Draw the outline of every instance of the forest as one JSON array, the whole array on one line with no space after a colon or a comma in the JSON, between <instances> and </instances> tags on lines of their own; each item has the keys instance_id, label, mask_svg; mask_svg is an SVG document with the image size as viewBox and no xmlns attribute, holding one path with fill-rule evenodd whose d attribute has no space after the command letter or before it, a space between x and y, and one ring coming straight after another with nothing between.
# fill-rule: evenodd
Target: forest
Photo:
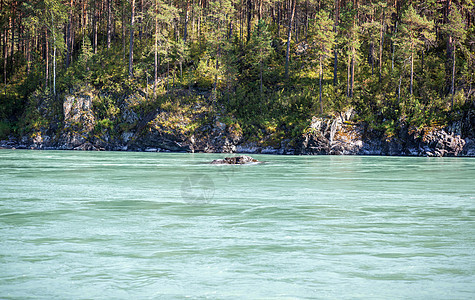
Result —
<instances>
[{"instance_id":1,"label":"forest","mask_svg":"<svg viewBox=\"0 0 475 300\"><path fill-rule=\"evenodd\" d=\"M0 138L28 133L43 126L51 126L52 119L47 120L37 115L38 98L49 99L52 108L61 109L64 96L85 87L95 91L96 130L114 130L121 127L120 101L136 93L147 99L139 104L142 116L158 108L174 107L178 110L195 110L195 103L205 103L211 113L223 115L223 120L240 128L245 136L259 137L270 132L279 138L302 134L312 116L333 116L351 107L357 112L357 119L390 137L402 125L416 128L444 126L474 109L475 37L475 7L472 0L430 0L424 1L378 0L62 0L26 1L22 0L0 0L0 78Z\"/></svg>"}]
</instances>

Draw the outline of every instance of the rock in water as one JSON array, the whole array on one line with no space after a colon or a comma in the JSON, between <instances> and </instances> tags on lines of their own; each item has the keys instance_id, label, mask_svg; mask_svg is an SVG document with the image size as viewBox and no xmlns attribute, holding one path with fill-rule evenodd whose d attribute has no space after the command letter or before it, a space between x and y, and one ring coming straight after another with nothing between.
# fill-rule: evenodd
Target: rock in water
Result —
<instances>
[{"instance_id":1,"label":"rock in water","mask_svg":"<svg viewBox=\"0 0 475 300\"><path fill-rule=\"evenodd\" d=\"M211 164L229 164L234 165L238 164L239 165L244 164L255 163L259 163L259 161L249 156L243 155L242 156L232 157L227 157L223 159L217 159L212 161Z\"/></svg>"}]
</instances>

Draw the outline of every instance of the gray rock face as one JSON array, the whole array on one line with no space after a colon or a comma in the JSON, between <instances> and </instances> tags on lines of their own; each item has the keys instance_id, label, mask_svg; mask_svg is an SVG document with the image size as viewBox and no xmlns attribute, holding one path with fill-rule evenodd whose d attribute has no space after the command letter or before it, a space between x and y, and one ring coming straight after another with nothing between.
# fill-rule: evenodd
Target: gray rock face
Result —
<instances>
[{"instance_id":1,"label":"gray rock face","mask_svg":"<svg viewBox=\"0 0 475 300\"><path fill-rule=\"evenodd\" d=\"M311 155L378 155L419 156L475 156L475 110L470 110L457 121L451 123L444 128L430 129L409 128L403 124L390 137L372 129L366 123L355 120L355 111L351 109L331 117L323 118L313 117L305 133L294 139L271 139L270 133L257 139L244 140L239 122L231 116L218 113L207 123L194 122L200 126L191 130L191 122L209 117L206 105L198 105L192 108L197 112L190 115L186 110L157 110L144 112L140 108L146 98L138 94L117 101L119 109L117 117L121 126L103 128L94 114L92 96L94 91L86 87L83 91L65 96L61 106L54 98L41 95L35 96L33 105L42 118L48 120L48 124L22 136L0 142L0 147L8 148L94 150L138 151L157 152L201 152L224 153ZM248 155L217 160L213 164L244 164L254 162Z\"/></svg>"},{"instance_id":2,"label":"gray rock face","mask_svg":"<svg viewBox=\"0 0 475 300\"><path fill-rule=\"evenodd\" d=\"M83 95L77 96L67 95L63 104L64 120L69 123L85 121L94 121L94 116L92 112L92 97L89 95Z\"/></svg>"},{"instance_id":3,"label":"gray rock face","mask_svg":"<svg viewBox=\"0 0 475 300\"><path fill-rule=\"evenodd\" d=\"M365 130L363 126L359 126L351 123L350 121L354 114L354 110L350 109L349 110L332 119L333 118L319 118L313 117L309 129L308 133L304 134L297 149L297 154L320 154L345 155L358 154L358 152L363 151L364 145L363 138ZM372 152L372 149L367 149L367 151Z\"/></svg>"},{"instance_id":4,"label":"gray rock face","mask_svg":"<svg viewBox=\"0 0 475 300\"><path fill-rule=\"evenodd\" d=\"M89 140L89 135L94 128L95 123L95 119L92 108L92 97L89 95L81 95L77 96L67 95L63 103L64 123L64 128L58 143L60 149L94 150L96 150L94 146L90 145Z\"/></svg>"},{"instance_id":5,"label":"gray rock face","mask_svg":"<svg viewBox=\"0 0 475 300\"><path fill-rule=\"evenodd\" d=\"M475 157L475 139L471 138L466 138L465 141L466 142L463 151L463 155L466 156L470 156Z\"/></svg>"},{"instance_id":6,"label":"gray rock face","mask_svg":"<svg viewBox=\"0 0 475 300\"><path fill-rule=\"evenodd\" d=\"M352 123L351 120L353 113L348 111L333 119L313 118L308 133L304 134L297 148L297 154L316 155L320 154L341 155L384 155L407 156L473 156L475 152L474 148L475 144L471 139L467 138L463 139L461 135L462 122L454 122L445 128L429 131L410 129L406 127L401 127L395 135L391 137L387 137L369 128L363 123Z\"/></svg>"},{"instance_id":7,"label":"gray rock face","mask_svg":"<svg viewBox=\"0 0 475 300\"><path fill-rule=\"evenodd\" d=\"M193 136L189 140L193 152L222 153L232 153L236 152L236 146L242 138L240 134L235 132L232 128L221 121L219 116L216 116L214 121L212 124L203 126L197 130Z\"/></svg>"},{"instance_id":8,"label":"gray rock face","mask_svg":"<svg viewBox=\"0 0 475 300\"><path fill-rule=\"evenodd\" d=\"M259 163L259 161L249 156L242 155L242 156L231 157L227 157L223 159L220 159L214 160L210 163L212 164L223 164L238 165L254 163Z\"/></svg>"},{"instance_id":9,"label":"gray rock face","mask_svg":"<svg viewBox=\"0 0 475 300\"><path fill-rule=\"evenodd\" d=\"M424 148L428 148L425 154L428 156L457 156L463 152L465 144L465 140L461 138L460 134L454 133L456 132L449 133L444 130L439 130L431 132L423 138L423 143L421 146Z\"/></svg>"}]
</instances>

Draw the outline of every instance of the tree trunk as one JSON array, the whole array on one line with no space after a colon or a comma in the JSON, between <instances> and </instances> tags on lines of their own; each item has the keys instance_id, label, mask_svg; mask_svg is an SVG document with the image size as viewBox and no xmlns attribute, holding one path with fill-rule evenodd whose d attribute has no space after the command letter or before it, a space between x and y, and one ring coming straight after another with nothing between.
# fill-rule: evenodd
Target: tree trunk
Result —
<instances>
[{"instance_id":1,"label":"tree trunk","mask_svg":"<svg viewBox=\"0 0 475 300\"><path fill-rule=\"evenodd\" d=\"M354 81L355 59L355 49L353 48L352 58L351 63L351 77L350 94L350 98L352 98L354 93Z\"/></svg>"},{"instance_id":2,"label":"tree trunk","mask_svg":"<svg viewBox=\"0 0 475 300\"><path fill-rule=\"evenodd\" d=\"M214 89L214 95L213 100L216 100L217 93L217 89L218 73L219 63L220 51L220 47L218 42L217 51L216 61L215 68L216 70L214 82L214 86L213 91Z\"/></svg>"},{"instance_id":3,"label":"tree trunk","mask_svg":"<svg viewBox=\"0 0 475 300\"><path fill-rule=\"evenodd\" d=\"M17 37L18 35L17 42L17 52L19 52L25 55L25 49L24 47L25 37L22 24L22 13L20 9L18 17L18 24L17 29L18 27Z\"/></svg>"},{"instance_id":4,"label":"tree trunk","mask_svg":"<svg viewBox=\"0 0 475 300\"><path fill-rule=\"evenodd\" d=\"M411 46L411 68L410 85L410 94L412 97L413 93L413 57L412 44Z\"/></svg>"},{"instance_id":5,"label":"tree trunk","mask_svg":"<svg viewBox=\"0 0 475 300\"><path fill-rule=\"evenodd\" d=\"M184 28L183 39L184 43L186 43L188 34L188 30L189 12L189 1L186 1L186 8L184 24Z\"/></svg>"},{"instance_id":6,"label":"tree trunk","mask_svg":"<svg viewBox=\"0 0 475 300\"><path fill-rule=\"evenodd\" d=\"M402 78L402 74L401 74L399 79L398 92L398 104L400 101L401 90Z\"/></svg>"},{"instance_id":7,"label":"tree trunk","mask_svg":"<svg viewBox=\"0 0 475 300\"><path fill-rule=\"evenodd\" d=\"M95 0L93 3L93 53L96 54L97 52L97 36L98 38L97 31L97 4Z\"/></svg>"},{"instance_id":8,"label":"tree trunk","mask_svg":"<svg viewBox=\"0 0 475 300\"><path fill-rule=\"evenodd\" d=\"M154 84L153 88L154 98L156 98L156 86L158 78L157 74L158 64L158 16L157 18L158 12L158 0L155 0L155 34L154 53Z\"/></svg>"},{"instance_id":9,"label":"tree trunk","mask_svg":"<svg viewBox=\"0 0 475 300\"><path fill-rule=\"evenodd\" d=\"M243 1L245 0L241 0L240 6L239 21L239 25L240 39L242 45L244 41L243 31L244 29L244 16Z\"/></svg>"},{"instance_id":10,"label":"tree trunk","mask_svg":"<svg viewBox=\"0 0 475 300\"><path fill-rule=\"evenodd\" d=\"M122 28L122 33L123 51L123 55L124 61L126 58L126 37L125 20L125 5L122 5L122 14L121 12L122 22L121 24Z\"/></svg>"},{"instance_id":11,"label":"tree trunk","mask_svg":"<svg viewBox=\"0 0 475 300\"><path fill-rule=\"evenodd\" d=\"M287 42L286 56L285 69L285 78L288 79L289 75L289 71L290 51L290 44L291 40L292 28L295 11L296 4L297 0L289 0L293 3L291 3L292 7L291 10L291 14L288 27Z\"/></svg>"},{"instance_id":12,"label":"tree trunk","mask_svg":"<svg viewBox=\"0 0 475 300\"><path fill-rule=\"evenodd\" d=\"M6 28L2 28L2 35L0 36L0 40L2 52L2 55L5 59L5 44ZM3 77L5 85L6 85L6 69L4 65L4 72ZM3 1L0 1L0 11L4 12L3 11ZM5 91L6 93L6 90Z\"/></svg>"},{"instance_id":13,"label":"tree trunk","mask_svg":"<svg viewBox=\"0 0 475 300\"><path fill-rule=\"evenodd\" d=\"M382 81L382 57L384 38L384 25L385 27L384 21L385 13L383 12L381 24L380 33L380 38L379 57L379 83L383 82Z\"/></svg>"},{"instance_id":14,"label":"tree trunk","mask_svg":"<svg viewBox=\"0 0 475 300\"><path fill-rule=\"evenodd\" d=\"M198 17L197 24L198 40L199 38L200 47L201 49L201 19L202 13L200 5L199 8L200 6Z\"/></svg>"},{"instance_id":15,"label":"tree trunk","mask_svg":"<svg viewBox=\"0 0 475 300\"><path fill-rule=\"evenodd\" d=\"M281 7L282 3L280 2L278 2L276 3L277 7L277 36L279 39L280 35L280 30L281 14L281 10L282 12Z\"/></svg>"},{"instance_id":16,"label":"tree trunk","mask_svg":"<svg viewBox=\"0 0 475 300\"><path fill-rule=\"evenodd\" d=\"M84 35L87 25L87 2L89 1L85 1L83 0L82 2L82 6L81 23L81 27L83 34L83 38L84 40Z\"/></svg>"},{"instance_id":17,"label":"tree trunk","mask_svg":"<svg viewBox=\"0 0 475 300\"><path fill-rule=\"evenodd\" d=\"M453 43L453 58L452 75L451 91L452 95L451 107L453 110L454 102L454 96L455 90L454 86L455 80L455 62L456 64L455 57L455 43Z\"/></svg>"},{"instance_id":18,"label":"tree trunk","mask_svg":"<svg viewBox=\"0 0 475 300\"><path fill-rule=\"evenodd\" d=\"M262 17L262 6L263 0L259 0L259 4L258 15L258 21L260 21Z\"/></svg>"},{"instance_id":19,"label":"tree trunk","mask_svg":"<svg viewBox=\"0 0 475 300\"><path fill-rule=\"evenodd\" d=\"M31 38L30 34L27 34L26 47L27 66L27 74L30 74L31 66Z\"/></svg>"},{"instance_id":20,"label":"tree trunk","mask_svg":"<svg viewBox=\"0 0 475 300\"><path fill-rule=\"evenodd\" d=\"M322 67L322 57L320 57L319 66L320 66L319 73L319 97L320 109L320 113L323 114L323 110L322 95L322 78L323 74Z\"/></svg>"},{"instance_id":21,"label":"tree trunk","mask_svg":"<svg viewBox=\"0 0 475 300\"><path fill-rule=\"evenodd\" d=\"M451 35L449 35L447 40L446 49L446 57L445 66L446 74L445 79L446 87L446 91L447 93L447 88L449 85L451 81L451 76L450 72L451 66L451 61L453 57L452 48L453 50L453 45L454 41ZM448 18L450 14L451 8L452 5L451 0L446 0L446 4L444 8L444 22L446 25L449 21ZM450 89L448 92L451 93Z\"/></svg>"},{"instance_id":22,"label":"tree trunk","mask_svg":"<svg viewBox=\"0 0 475 300\"><path fill-rule=\"evenodd\" d=\"M143 20L143 13L144 5L143 0L140 0L140 10L139 27L139 38L140 42L142 40L143 30L143 24L142 26Z\"/></svg>"},{"instance_id":23,"label":"tree trunk","mask_svg":"<svg viewBox=\"0 0 475 300\"><path fill-rule=\"evenodd\" d=\"M7 82L7 62L8 58L7 47L7 36L8 32L7 28L4 29L3 42L3 52L4 64L3 68L4 74L4 83L6 86Z\"/></svg>"},{"instance_id":24,"label":"tree trunk","mask_svg":"<svg viewBox=\"0 0 475 300\"><path fill-rule=\"evenodd\" d=\"M347 87L346 96L349 97L350 97L350 85L351 67L351 55L349 52L348 56L347 67Z\"/></svg>"},{"instance_id":25,"label":"tree trunk","mask_svg":"<svg viewBox=\"0 0 475 300\"><path fill-rule=\"evenodd\" d=\"M129 55L129 78L132 78L133 76L133 54L134 34L134 20L135 4L135 0L131 0L131 21L130 36Z\"/></svg>"},{"instance_id":26,"label":"tree trunk","mask_svg":"<svg viewBox=\"0 0 475 300\"><path fill-rule=\"evenodd\" d=\"M114 1L112 0L107 0L107 9L108 13L107 26L107 49L110 49L111 43L111 36L112 18L112 12L111 5L112 7L111 1Z\"/></svg>"},{"instance_id":27,"label":"tree trunk","mask_svg":"<svg viewBox=\"0 0 475 300\"><path fill-rule=\"evenodd\" d=\"M351 48L351 76L350 89L350 93L349 95L351 99L353 97L354 85L355 66L356 52L355 46L356 40L356 35L353 31L352 35L352 39L354 39L354 40L350 42L352 43ZM353 26L351 30L354 31L354 30L356 26L357 15L355 14L353 18ZM354 4L357 9L357 5L355 2Z\"/></svg>"},{"instance_id":28,"label":"tree trunk","mask_svg":"<svg viewBox=\"0 0 475 300\"><path fill-rule=\"evenodd\" d=\"M338 51L337 40L335 39L334 59L334 72L333 85L336 86L338 82L337 74L338 60ZM339 14L339 1L337 0L335 0L335 23L334 28L335 36L337 36L337 30Z\"/></svg>"},{"instance_id":29,"label":"tree trunk","mask_svg":"<svg viewBox=\"0 0 475 300\"><path fill-rule=\"evenodd\" d=\"M10 53L11 59L11 63L10 65L13 69L14 65L14 53L15 35L15 14L15 10L13 5L13 16L11 19L11 55Z\"/></svg>"},{"instance_id":30,"label":"tree trunk","mask_svg":"<svg viewBox=\"0 0 475 300\"><path fill-rule=\"evenodd\" d=\"M53 43L53 94L56 95L56 40L54 28L53 17L53 15L51 19L52 23L52 27Z\"/></svg>"},{"instance_id":31,"label":"tree trunk","mask_svg":"<svg viewBox=\"0 0 475 300\"><path fill-rule=\"evenodd\" d=\"M293 22L293 31L295 36L294 39L296 42L297 44L299 41L299 37L298 33L299 35L297 24L299 22Z\"/></svg>"},{"instance_id":32,"label":"tree trunk","mask_svg":"<svg viewBox=\"0 0 475 300\"><path fill-rule=\"evenodd\" d=\"M392 38L391 45L392 43L391 52L391 72L393 72L394 68L394 60L395 46L394 41ZM393 38L397 32L397 30L398 22L396 21L395 29L392 36Z\"/></svg>"},{"instance_id":33,"label":"tree trunk","mask_svg":"<svg viewBox=\"0 0 475 300\"><path fill-rule=\"evenodd\" d=\"M69 68L70 63L71 61L72 49L72 45L73 41L72 40L72 36L71 31L72 31L73 11L73 0L71 0L70 3L69 18L67 27L66 42L67 49L66 60L66 69Z\"/></svg>"},{"instance_id":34,"label":"tree trunk","mask_svg":"<svg viewBox=\"0 0 475 300\"><path fill-rule=\"evenodd\" d=\"M309 11L308 13L309 8L308 10L309 1L307 0L306 0L305 5L305 10L304 27L304 36L307 36L308 34L308 28L309 24L308 19L309 19L308 17ZM338 10L338 6L336 5L335 9ZM335 3L339 2L337 1L339 0L335 0Z\"/></svg>"},{"instance_id":35,"label":"tree trunk","mask_svg":"<svg viewBox=\"0 0 475 300\"><path fill-rule=\"evenodd\" d=\"M56 46L54 41L53 52L53 94L56 95Z\"/></svg>"},{"instance_id":36,"label":"tree trunk","mask_svg":"<svg viewBox=\"0 0 475 300\"><path fill-rule=\"evenodd\" d=\"M249 42L251 35L251 28L252 10L252 0L248 0L247 7L247 19L248 23L247 30L247 42Z\"/></svg>"},{"instance_id":37,"label":"tree trunk","mask_svg":"<svg viewBox=\"0 0 475 300\"><path fill-rule=\"evenodd\" d=\"M70 64L74 63L73 62L73 54L75 51L75 43L74 43L76 35L75 37L75 33L74 28L75 23L74 22L74 18L73 20L72 25L71 38L70 42L71 40L70 46L71 44L71 49Z\"/></svg>"},{"instance_id":38,"label":"tree trunk","mask_svg":"<svg viewBox=\"0 0 475 300\"><path fill-rule=\"evenodd\" d=\"M45 68L45 88L46 90L48 86L49 72L49 54L48 39L48 35L46 27L45 29L45 63L46 61Z\"/></svg>"}]
</instances>

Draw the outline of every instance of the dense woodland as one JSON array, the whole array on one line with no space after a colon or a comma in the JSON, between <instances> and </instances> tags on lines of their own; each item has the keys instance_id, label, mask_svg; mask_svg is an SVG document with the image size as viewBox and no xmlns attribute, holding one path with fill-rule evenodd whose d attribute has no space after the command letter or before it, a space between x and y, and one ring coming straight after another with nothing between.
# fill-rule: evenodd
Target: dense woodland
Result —
<instances>
[{"instance_id":1,"label":"dense woodland","mask_svg":"<svg viewBox=\"0 0 475 300\"><path fill-rule=\"evenodd\" d=\"M26 133L30 127L45 126L31 121L32 96L48 97L61 105L65 94L89 85L101 96L94 103L100 126L112 128L121 122L117 118L119 100L138 92L147 99L146 111L171 103L180 107L181 103L207 102L217 113L228 116L250 136L272 131L279 135L300 134L314 115L330 116L352 106L357 111L359 119L390 136L401 125L417 127L442 126L460 117L474 106L475 40L475 6L472 0L385 1L375 0L71 0L27 1L23 0L0 0L0 51L1 57L0 136Z\"/></svg>"}]
</instances>

